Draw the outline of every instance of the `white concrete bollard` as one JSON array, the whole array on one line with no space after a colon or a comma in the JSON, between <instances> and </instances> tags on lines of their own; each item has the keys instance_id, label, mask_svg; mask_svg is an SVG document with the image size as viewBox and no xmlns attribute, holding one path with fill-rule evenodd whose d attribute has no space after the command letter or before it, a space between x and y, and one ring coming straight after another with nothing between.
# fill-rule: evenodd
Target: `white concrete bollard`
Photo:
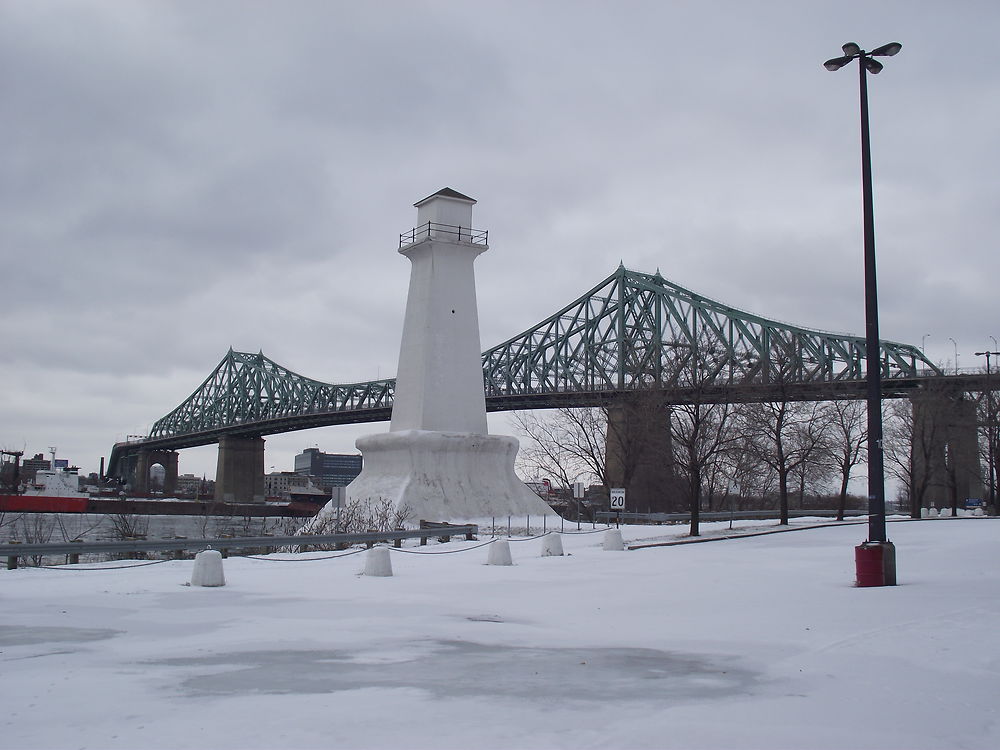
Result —
<instances>
[{"instance_id":1,"label":"white concrete bollard","mask_svg":"<svg viewBox=\"0 0 1000 750\"><path fill-rule=\"evenodd\" d=\"M512 560L509 543L506 539L499 539L490 545L487 564L492 565L509 566L513 565Z\"/></svg>"},{"instance_id":2,"label":"white concrete bollard","mask_svg":"<svg viewBox=\"0 0 1000 750\"><path fill-rule=\"evenodd\" d=\"M617 528L610 528L605 531L603 542L603 551L624 551L624 546L621 531Z\"/></svg>"},{"instance_id":3,"label":"white concrete bollard","mask_svg":"<svg viewBox=\"0 0 1000 750\"><path fill-rule=\"evenodd\" d=\"M214 587L224 586L225 582L221 552L209 549L196 554L190 584L192 586Z\"/></svg>"},{"instance_id":4,"label":"white concrete bollard","mask_svg":"<svg viewBox=\"0 0 1000 750\"><path fill-rule=\"evenodd\" d=\"M922 507L920 510L920 517L923 518L927 518L929 515L929 509L926 507Z\"/></svg>"},{"instance_id":5,"label":"white concrete bollard","mask_svg":"<svg viewBox=\"0 0 1000 750\"><path fill-rule=\"evenodd\" d=\"M984 515L982 507L977 507L973 509L973 515L978 517Z\"/></svg>"},{"instance_id":6,"label":"white concrete bollard","mask_svg":"<svg viewBox=\"0 0 1000 750\"><path fill-rule=\"evenodd\" d=\"M368 550L363 575L367 576L388 577L393 575L389 549L387 545L378 545Z\"/></svg>"},{"instance_id":7,"label":"white concrete bollard","mask_svg":"<svg viewBox=\"0 0 1000 750\"><path fill-rule=\"evenodd\" d=\"M938 509L933 506L928 509L928 517L938 517L939 513L938 514Z\"/></svg>"},{"instance_id":8,"label":"white concrete bollard","mask_svg":"<svg viewBox=\"0 0 1000 750\"><path fill-rule=\"evenodd\" d=\"M541 556L563 556L564 554L561 539L561 535L557 533L551 533L544 537L542 541L542 547Z\"/></svg>"},{"instance_id":9,"label":"white concrete bollard","mask_svg":"<svg viewBox=\"0 0 1000 750\"><path fill-rule=\"evenodd\" d=\"M939 516L942 517L951 517L951 509L949 508L943 508L939 510Z\"/></svg>"}]
</instances>

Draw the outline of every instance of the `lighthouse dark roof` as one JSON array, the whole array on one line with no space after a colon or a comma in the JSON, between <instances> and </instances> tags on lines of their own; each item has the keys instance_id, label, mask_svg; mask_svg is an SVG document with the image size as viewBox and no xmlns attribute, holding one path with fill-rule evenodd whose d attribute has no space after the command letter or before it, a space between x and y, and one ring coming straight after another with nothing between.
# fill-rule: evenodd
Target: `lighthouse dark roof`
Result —
<instances>
[{"instance_id":1,"label":"lighthouse dark roof","mask_svg":"<svg viewBox=\"0 0 1000 750\"><path fill-rule=\"evenodd\" d=\"M466 201L475 204L477 201L449 187L445 187L433 194L428 196L414 204L415 207L418 207L424 203L435 197L443 197Z\"/></svg>"}]
</instances>

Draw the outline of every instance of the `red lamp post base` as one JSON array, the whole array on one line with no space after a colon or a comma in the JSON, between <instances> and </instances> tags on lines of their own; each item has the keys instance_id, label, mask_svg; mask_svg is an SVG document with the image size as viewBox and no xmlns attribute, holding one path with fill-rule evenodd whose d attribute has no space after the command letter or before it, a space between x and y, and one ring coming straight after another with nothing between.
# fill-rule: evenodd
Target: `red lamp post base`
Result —
<instances>
[{"instance_id":1,"label":"red lamp post base","mask_svg":"<svg viewBox=\"0 0 1000 750\"><path fill-rule=\"evenodd\" d=\"M869 541L855 547L856 577L856 583L857 587L896 586L896 571L895 548L891 542L873 542Z\"/></svg>"}]
</instances>

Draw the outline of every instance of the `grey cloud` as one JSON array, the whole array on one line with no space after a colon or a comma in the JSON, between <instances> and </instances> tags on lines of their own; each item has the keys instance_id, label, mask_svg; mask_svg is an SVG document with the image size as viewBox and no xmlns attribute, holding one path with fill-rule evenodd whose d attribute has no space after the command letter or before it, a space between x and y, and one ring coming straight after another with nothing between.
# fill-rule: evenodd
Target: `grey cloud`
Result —
<instances>
[{"instance_id":1,"label":"grey cloud","mask_svg":"<svg viewBox=\"0 0 1000 750\"><path fill-rule=\"evenodd\" d=\"M393 374L409 264L395 253L396 235L413 225L412 202L447 184L477 198L476 221L490 230L491 250L477 262L483 347L513 336L583 293L618 266L655 271L705 295L762 315L832 330L862 332L857 77L823 71L821 63L849 39L872 45L898 37L905 49L871 85L883 334L927 345L933 358L953 358L949 335L959 341L963 366L996 329L997 215L995 124L1000 80L988 59L999 14L993 3L925 4L677 3L235 2L198 3L21 2L0 8L0 73L6 113L0 121L0 290L5 308L6 371L1 441L26 439L31 451L60 439L60 412L78 463L94 465L116 436L141 430L191 392L230 347L263 351L305 375L325 380L358 380ZM354 434L330 431L269 439L269 464L286 465L300 440L329 440L327 450L351 450ZM214 473L212 459L193 453L183 470Z\"/></svg>"}]
</instances>

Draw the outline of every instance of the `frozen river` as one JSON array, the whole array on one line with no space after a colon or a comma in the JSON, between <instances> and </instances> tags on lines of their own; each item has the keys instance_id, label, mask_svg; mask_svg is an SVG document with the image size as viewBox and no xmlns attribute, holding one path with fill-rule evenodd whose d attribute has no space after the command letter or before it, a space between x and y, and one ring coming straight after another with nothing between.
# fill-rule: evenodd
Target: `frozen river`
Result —
<instances>
[{"instance_id":1,"label":"frozen river","mask_svg":"<svg viewBox=\"0 0 1000 750\"><path fill-rule=\"evenodd\" d=\"M225 536L258 536L266 534L292 534L308 519L276 517L249 517L226 515L194 516L182 515L128 515L79 513L10 513L0 514L0 542L17 541L24 543L62 542L77 539L88 541L113 541L135 536L144 536L150 539L169 539L178 537L197 538L211 538Z\"/></svg>"}]
</instances>

